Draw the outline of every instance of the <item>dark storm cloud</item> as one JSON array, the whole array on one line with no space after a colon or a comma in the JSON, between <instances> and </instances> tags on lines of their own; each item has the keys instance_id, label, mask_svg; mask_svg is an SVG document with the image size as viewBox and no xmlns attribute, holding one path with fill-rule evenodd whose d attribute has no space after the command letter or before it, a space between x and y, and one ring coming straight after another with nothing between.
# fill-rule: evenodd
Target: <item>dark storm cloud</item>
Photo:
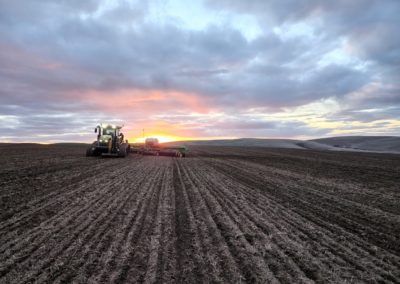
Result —
<instances>
[{"instance_id":1,"label":"dark storm cloud","mask_svg":"<svg viewBox=\"0 0 400 284\"><path fill-rule=\"evenodd\" d=\"M20 124L27 128L30 121L48 128L40 130L62 129L63 123L72 123L68 116L56 118L53 125L38 119L37 114L52 115L62 113L86 117L80 122L73 122L76 128L107 113L79 95L98 90L98 100L118 95L121 90L159 90L195 94L213 110L241 113L247 109L256 108L276 112L288 107L295 107L326 98L333 98L350 106L345 119L359 119L359 110L379 105L382 113L374 117L390 117L387 106L399 106L400 40L398 33L400 6L398 1L260 1L208 1L206 7L215 11L231 11L233 15L250 14L257 18L262 31L255 39L247 39L243 31L230 25L213 24L201 30L188 29L172 21L160 23L148 19L149 5L120 1L104 9L98 1L0 1L0 115L16 115ZM325 55L334 49L341 38L346 42L349 53L364 64L363 68L341 62L330 62L324 65L319 64ZM312 133L293 124L282 127L277 121L269 122L254 121L244 123L227 119L220 124L234 132L251 126L258 130L268 127L273 130L300 129L307 133ZM285 37L273 32L273 27L282 27L320 18L313 27L313 37L300 36ZM352 92L361 92L372 82L377 82L378 87L364 96L351 99ZM137 115L118 113L117 118L139 119ZM164 110L171 113L189 111L174 107Z\"/></svg>"}]
</instances>

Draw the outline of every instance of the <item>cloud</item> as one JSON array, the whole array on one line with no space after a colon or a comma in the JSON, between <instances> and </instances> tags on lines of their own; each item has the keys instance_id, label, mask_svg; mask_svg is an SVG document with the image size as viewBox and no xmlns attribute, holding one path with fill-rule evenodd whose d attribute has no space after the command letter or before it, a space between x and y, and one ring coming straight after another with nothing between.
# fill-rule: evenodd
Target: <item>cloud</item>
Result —
<instances>
[{"instance_id":1,"label":"cloud","mask_svg":"<svg viewBox=\"0 0 400 284\"><path fill-rule=\"evenodd\" d=\"M335 100L340 107L336 114L328 114L325 119L350 122L380 119L399 119L395 110L399 109L400 38L395 31L399 25L400 4L396 1L313 1L206 1L192 7L202 6L198 13L217 13L223 20L203 16L211 22L200 29L189 28L171 15L168 11L169 6L180 7L178 2L156 11L154 3L144 4L139 1L41 1L37 3L19 0L10 2L0 0L0 117L0 129L14 123L14 134L23 133L31 121L38 132L64 131L63 125L78 132L93 128L85 125L98 121L114 119L136 125L141 124L150 128L169 127L181 135L202 136L272 136L325 135L332 128L310 127L308 122L299 117L283 123L277 118L302 106L329 99ZM244 17L252 17L261 31L249 39L243 27L232 23L244 21ZM168 116L188 115L186 121L176 121L172 124L159 119ZM55 119L58 124L45 124L46 117ZM205 119L215 114L220 114L218 121ZM254 117L242 121L242 116L252 112ZM267 121L260 120L263 114L274 116ZM313 109L314 115L318 117L319 109ZM375 109L373 114L362 110Z\"/></svg>"}]
</instances>

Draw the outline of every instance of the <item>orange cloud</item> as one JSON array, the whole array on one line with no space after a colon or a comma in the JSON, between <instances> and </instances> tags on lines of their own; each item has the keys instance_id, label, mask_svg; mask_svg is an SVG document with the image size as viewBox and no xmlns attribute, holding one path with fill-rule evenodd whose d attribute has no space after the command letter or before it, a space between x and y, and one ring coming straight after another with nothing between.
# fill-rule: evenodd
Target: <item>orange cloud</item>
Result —
<instances>
[{"instance_id":1,"label":"orange cloud","mask_svg":"<svg viewBox=\"0 0 400 284\"><path fill-rule=\"evenodd\" d=\"M127 111L139 113L157 114L158 113L167 113L170 111L178 112L187 111L199 113L206 113L210 110L210 106L201 98L195 94L176 91L128 89L121 89L123 90L111 91L102 91L92 90L84 92L76 92L68 94L68 96L90 105L102 111L106 112L118 110L119 111Z\"/></svg>"}]
</instances>

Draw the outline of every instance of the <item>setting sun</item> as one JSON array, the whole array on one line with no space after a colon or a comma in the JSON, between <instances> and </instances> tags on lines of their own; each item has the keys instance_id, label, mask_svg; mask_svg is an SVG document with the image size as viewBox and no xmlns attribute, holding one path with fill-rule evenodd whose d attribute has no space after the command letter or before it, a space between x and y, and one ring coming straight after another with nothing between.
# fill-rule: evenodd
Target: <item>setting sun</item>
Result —
<instances>
[{"instance_id":1,"label":"setting sun","mask_svg":"<svg viewBox=\"0 0 400 284\"><path fill-rule=\"evenodd\" d=\"M129 141L131 141L135 143L144 143L145 139L150 137L155 138L157 138L160 143L172 142L173 141L188 140L181 137L175 136L159 135L155 134L153 135L146 135L146 137L139 137L129 139Z\"/></svg>"}]
</instances>

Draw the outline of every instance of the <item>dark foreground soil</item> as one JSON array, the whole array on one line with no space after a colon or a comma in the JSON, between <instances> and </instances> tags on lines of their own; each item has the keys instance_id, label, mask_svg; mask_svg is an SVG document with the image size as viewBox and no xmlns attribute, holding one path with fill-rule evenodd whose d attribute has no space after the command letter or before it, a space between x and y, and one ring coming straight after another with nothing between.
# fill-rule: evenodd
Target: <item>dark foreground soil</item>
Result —
<instances>
[{"instance_id":1,"label":"dark foreground soil","mask_svg":"<svg viewBox=\"0 0 400 284\"><path fill-rule=\"evenodd\" d=\"M83 146L63 145L44 146L34 145L2 145L0 150L0 283L110 283L172 283L241 283L400 283L400 155L225 147L191 147L189 158L180 158L131 155L124 159L85 158Z\"/></svg>"}]
</instances>

